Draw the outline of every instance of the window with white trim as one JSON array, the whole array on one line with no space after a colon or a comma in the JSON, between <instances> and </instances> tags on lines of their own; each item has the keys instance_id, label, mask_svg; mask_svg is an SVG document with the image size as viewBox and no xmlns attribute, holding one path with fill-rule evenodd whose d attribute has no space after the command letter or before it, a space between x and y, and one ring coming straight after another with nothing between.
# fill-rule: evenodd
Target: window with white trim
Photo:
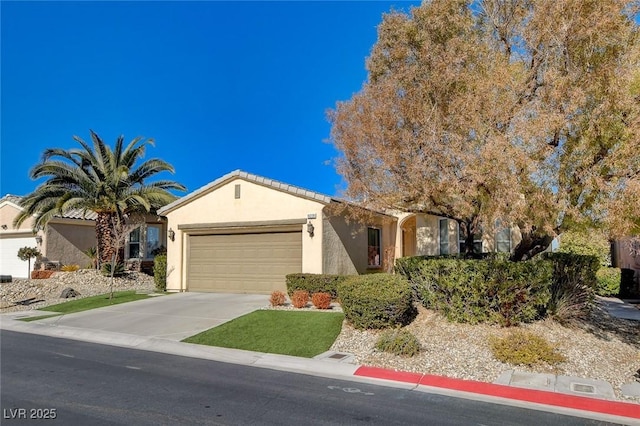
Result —
<instances>
[{"instance_id":1,"label":"window with white trim","mask_svg":"<svg viewBox=\"0 0 640 426\"><path fill-rule=\"evenodd\" d=\"M145 247L144 258L154 258L163 245L161 239L161 232L162 228L161 225L146 225L145 234Z\"/></svg>"},{"instance_id":2,"label":"window with white trim","mask_svg":"<svg viewBox=\"0 0 640 426\"><path fill-rule=\"evenodd\" d=\"M449 233L449 219L439 219L439 241L440 255L445 255L450 254Z\"/></svg>"},{"instance_id":3,"label":"window with white trim","mask_svg":"<svg viewBox=\"0 0 640 426\"><path fill-rule=\"evenodd\" d=\"M127 246L127 258L138 258L142 255L140 246L142 229L139 227L130 232L128 237Z\"/></svg>"},{"instance_id":4,"label":"window with white trim","mask_svg":"<svg viewBox=\"0 0 640 426\"><path fill-rule=\"evenodd\" d=\"M511 230L508 226L506 227L502 227L499 220L498 222L497 220L496 227L498 230L495 237L495 252L503 252L507 253L511 252Z\"/></svg>"},{"instance_id":5,"label":"window with white trim","mask_svg":"<svg viewBox=\"0 0 640 426\"><path fill-rule=\"evenodd\" d=\"M474 253L483 253L483 247L482 232L480 231L475 233L474 234L474 238L473 249ZM464 253L465 241L464 233L460 232L460 228L458 226L459 249L459 253Z\"/></svg>"},{"instance_id":6,"label":"window with white trim","mask_svg":"<svg viewBox=\"0 0 640 426\"><path fill-rule=\"evenodd\" d=\"M155 224L144 224L129 233L125 252L126 259L153 259L163 246L161 238L162 232L162 226Z\"/></svg>"},{"instance_id":7,"label":"window with white trim","mask_svg":"<svg viewBox=\"0 0 640 426\"><path fill-rule=\"evenodd\" d=\"M368 267L381 267L381 233L380 229L376 228L368 228Z\"/></svg>"}]
</instances>

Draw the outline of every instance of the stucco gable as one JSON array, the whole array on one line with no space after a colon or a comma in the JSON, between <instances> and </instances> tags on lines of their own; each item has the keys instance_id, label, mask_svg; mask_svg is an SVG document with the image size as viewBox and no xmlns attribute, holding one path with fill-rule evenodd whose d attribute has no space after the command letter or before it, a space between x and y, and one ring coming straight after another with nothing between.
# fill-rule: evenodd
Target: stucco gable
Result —
<instances>
[{"instance_id":1,"label":"stucco gable","mask_svg":"<svg viewBox=\"0 0 640 426\"><path fill-rule=\"evenodd\" d=\"M181 207L203 196L212 192L230 182L236 179L240 179L302 198L326 204L328 204L333 200L332 197L309 190L250 173L240 170L236 170L231 172L163 207L158 212L159 215L164 215Z\"/></svg>"}]
</instances>

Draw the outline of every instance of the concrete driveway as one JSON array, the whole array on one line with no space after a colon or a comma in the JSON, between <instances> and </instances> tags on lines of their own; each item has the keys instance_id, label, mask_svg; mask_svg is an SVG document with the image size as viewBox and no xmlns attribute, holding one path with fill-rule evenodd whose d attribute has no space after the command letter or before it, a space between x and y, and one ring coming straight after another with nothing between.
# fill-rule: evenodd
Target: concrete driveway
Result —
<instances>
[{"instance_id":1,"label":"concrete driveway","mask_svg":"<svg viewBox=\"0 0 640 426\"><path fill-rule=\"evenodd\" d=\"M188 292L152 297L148 299L40 320L39 323L47 323L54 326L74 327L89 330L100 330L138 336L157 337L178 341L268 305L269 295L206 293L194 293Z\"/></svg>"}]
</instances>

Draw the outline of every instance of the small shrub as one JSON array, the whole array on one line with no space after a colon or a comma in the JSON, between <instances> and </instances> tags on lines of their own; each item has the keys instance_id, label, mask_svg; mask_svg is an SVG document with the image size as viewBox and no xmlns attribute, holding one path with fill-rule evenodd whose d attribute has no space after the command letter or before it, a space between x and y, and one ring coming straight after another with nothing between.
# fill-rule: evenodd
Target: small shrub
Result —
<instances>
[{"instance_id":1,"label":"small shrub","mask_svg":"<svg viewBox=\"0 0 640 426\"><path fill-rule=\"evenodd\" d=\"M491 335L489 342L492 353L497 360L514 365L522 365L531 366L539 364L557 365L565 360L564 356L558 353L557 349L548 342L542 337L523 330L515 330L505 337L499 338Z\"/></svg>"},{"instance_id":2,"label":"small shrub","mask_svg":"<svg viewBox=\"0 0 640 426\"><path fill-rule=\"evenodd\" d=\"M318 292L313 294L311 299L314 306L319 309L329 309L330 307L331 301L332 299L331 294L322 292Z\"/></svg>"},{"instance_id":3,"label":"small shrub","mask_svg":"<svg viewBox=\"0 0 640 426\"><path fill-rule=\"evenodd\" d=\"M76 264L71 264L73 265L64 265L61 267L61 271L66 272L74 272L80 269L80 266Z\"/></svg>"},{"instance_id":4,"label":"small shrub","mask_svg":"<svg viewBox=\"0 0 640 426\"><path fill-rule=\"evenodd\" d=\"M359 329L377 329L393 327L410 323L417 313L412 303L412 293L408 281L398 275L392 275L383 273L369 275L353 276L338 285L338 293L346 319L355 327Z\"/></svg>"},{"instance_id":5,"label":"small shrub","mask_svg":"<svg viewBox=\"0 0 640 426\"><path fill-rule=\"evenodd\" d=\"M339 283L345 280L349 276L343 275L317 274L300 273L290 274L286 276L287 292L291 298L295 290L304 290L312 294L321 292L330 294L333 299L337 298L337 287Z\"/></svg>"},{"instance_id":6,"label":"small shrub","mask_svg":"<svg viewBox=\"0 0 640 426\"><path fill-rule=\"evenodd\" d=\"M606 297L618 295L620 291L621 275L621 270L618 268L612 268L604 267L599 269L596 273L597 284L595 290L597 295Z\"/></svg>"},{"instance_id":7,"label":"small shrub","mask_svg":"<svg viewBox=\"0 0 640 426\"><path fill-rule=\"evenodd\" d=\"M117 262L114 269L113 270L113 276L115 277L119 277L124 275L125 273L125 266L123 262ZM112 273L112 262L108 262L103 264L101 271L104 276L111 277Z\"/></svg>"},{"instance_id":8,"label":"small shrub","mask_svg":"<svg viewBox=\"0 0 640 426\"><path fill-rule=\"evenodd\" d=\"M47 279L51 277L55 271L51 270L37 270L31 272L31 278L34 279Z\"/></svg>"},{"instance_id":9,"label":"small shrub","mask_svg":"<svg viewBox=\"0 0 640 426\"><path fill-rule=\"evenodd\" d=\"M285 304L286 300L286 296L284 292L277 290L276 290L271 293L270 300L271 307L272 306L280 306Z\"/></svg>"},{"instance_id":10,"label":"small shrub","mask_svg":"<svg viewBox=\"0 0 640 426\"><path fill-rule=\"evenodd\" d=\"M309 294L307 291L303 290L295 290L291 298L292 305L297 308L301 308L306 307L307 303L309 299Z\"/></svg>"},{"instance_id":11,"label":"small shrub","mask_svg":"<svg viewBox=\"0 0 640 426\"><path fill-rule=\"evenodd\" d=\"M153 272L154 280L157 291L164 292L166 291L167 281L166 283L167 275L167 258L166 254L159 254L154 257Z\"/></svg>"},{"instance_id":12,"label":"small shrub","mask_svg":"<svg viewBox=\"0 0 640 426\"><path fill-rule=\"evenodd\" d=\"M418 354L421 350L419 342L417 338L413 334L406 330L400 329L388 330L381 334L376 343L376 349L399 356L406 356L411 357Z\"/></svg>"}]
</instances>

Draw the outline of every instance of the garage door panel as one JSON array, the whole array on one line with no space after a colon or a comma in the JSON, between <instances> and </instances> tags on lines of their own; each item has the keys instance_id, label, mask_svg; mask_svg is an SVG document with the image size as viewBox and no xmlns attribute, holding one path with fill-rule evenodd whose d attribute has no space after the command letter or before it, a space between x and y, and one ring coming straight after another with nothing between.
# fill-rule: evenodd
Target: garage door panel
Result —
<instances>
[{"instance_id":1,"label":"garage door panel","mask_svg":"<svg viewBox=\"0 0 640 426\"><path fill-rule=\"evenodd\" d=\"M274 290L286 290L285 274L301 272L302 256L302 233L298 232L289 232L238 234L195 235L189 236L189 251L187 265L187 287L189 291L248 292L267 294Z\"/></svg>"}]
</instances>

